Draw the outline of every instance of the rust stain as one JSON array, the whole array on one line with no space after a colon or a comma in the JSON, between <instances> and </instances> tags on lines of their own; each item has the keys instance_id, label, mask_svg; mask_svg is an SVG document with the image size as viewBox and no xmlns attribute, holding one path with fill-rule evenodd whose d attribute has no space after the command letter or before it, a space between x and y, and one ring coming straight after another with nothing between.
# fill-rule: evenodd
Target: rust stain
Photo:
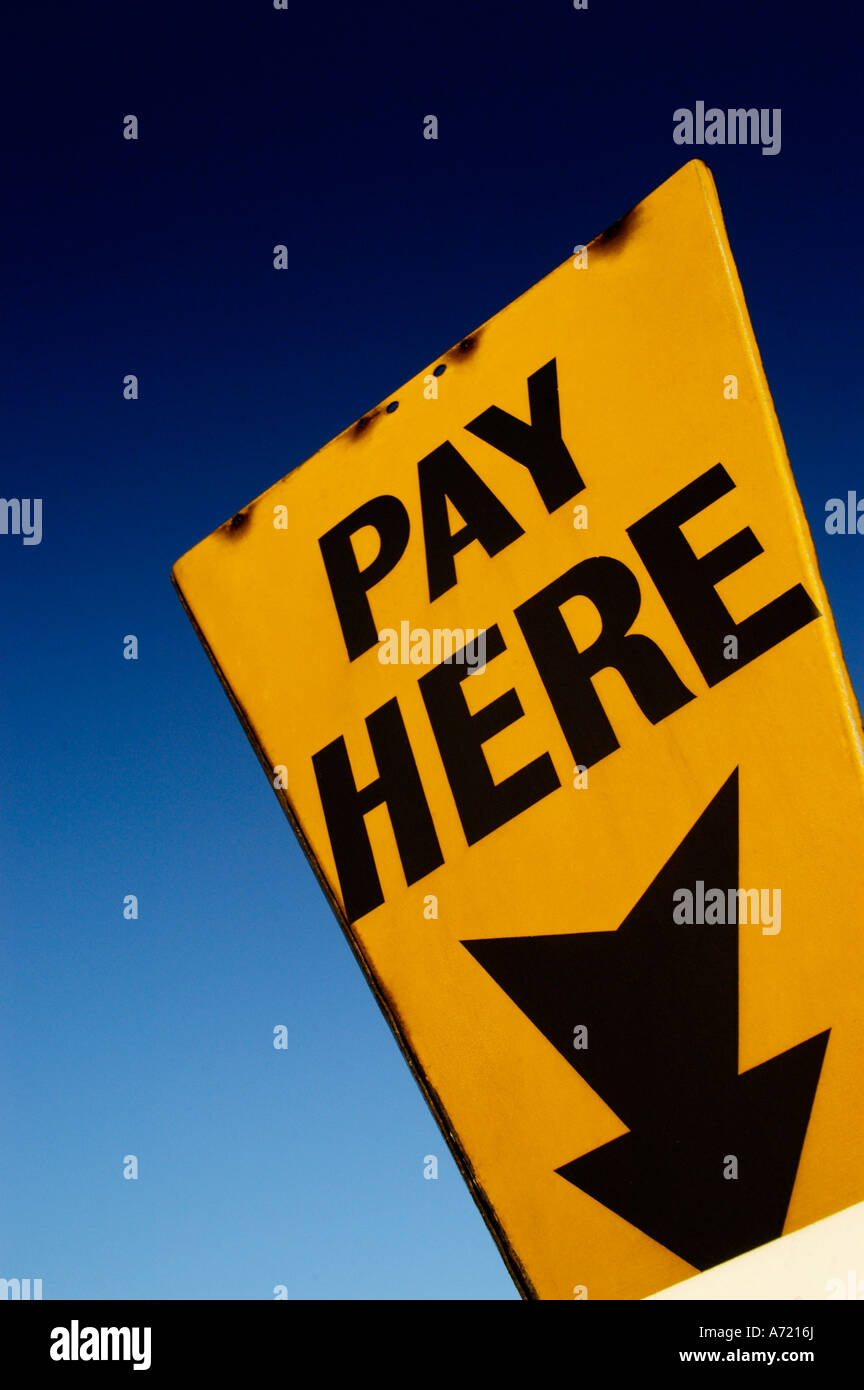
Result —
<instances>
[{"instance_id":1,"label":"rust stain","mask_svg":"<svg viewBox=\"0 0 864 1390\"><path fill-rule=\"evenodd\" d=\"M349 442L356 442L366 434L373 423L384 414L394 414L399 405L399 398L393 398L385 405L381 405L368 412L343 432ZM472 355L477 349L483 329L481 328L468 335L445 354L446 359L452 362L464 360ZM433 373L438 378L446 369L446 362L439 362Z\"/></svg>"},{"instance_id":2,"label":"rust stain","mask_svg":"<svg viewBox=\"0 0 864 1390\"><path fill-rule=\"evenodd\" d=\"M620 250L629 239L637 228L641 217L640 209L638 205L612 223L588 245L590 249L603 252Z\"/></svg>"},{"instance_id":3,"label":"rust stain","mask_svg":"<svg viewBox=\"0 0 864 1390\"><path fill-rule=\"evenodd\" d=\"M446 354L448 358L453 358L460 359L469 356L475 352L478 346L482 330L480 328L466 337Z\"/></svg>"},{"instance_id":4,"label":"rust stain","mask_svg":"<svg viewBox=\"0 0 864 1390\"><path fill-rule=\"evenodd\" d=\"M351 426L347 432L350 439L354 440L362 436L371 424L382 412L380 406L376 408L357 420L353 426Z\"/></svg>"},{"instance_id":5,"label":"rust stain","mask_svg":"<svg viewBox=\"0 0 864 1390\"><path fill-rule=\"evenodd\" d=\"M238 538L246 529L250 520L252 511L255 504L252 503L239 511L228 521L218 528L220 533L232 539Z\"/></svg>"}]
</instances>

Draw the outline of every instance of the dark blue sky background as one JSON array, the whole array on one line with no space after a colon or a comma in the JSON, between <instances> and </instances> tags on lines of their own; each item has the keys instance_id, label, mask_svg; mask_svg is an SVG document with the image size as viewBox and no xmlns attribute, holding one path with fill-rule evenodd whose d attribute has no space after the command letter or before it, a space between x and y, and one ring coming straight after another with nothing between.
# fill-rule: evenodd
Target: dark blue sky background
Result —
<instances>
[{"instance_id":1,"label":"dark blue sky background","mask_svg":"<svg viewBox=\"0 0 864 1390\"><path fill-rule=\"evenodd\" d=\"M607 0L493 3L273 5L269 1L23 6L4 20L2 287L4 330L2 495L44 499L42 544L0 535L2 1046L5 1061L0 1138L0 1277L42 1277L45 1297L270 1298L279 1283L294 1297L513 1298L517 1294L170 585L169 568L180 554L632 206L696 153L711 166L777 409L857 691L864 689L864 649L859 620L864 537L825 536L825 499L863 485L860 421L862 279L858 6L733 0L723 6ZM782 150L681 148L671 141L674 109L705 105L782 108ZM139 375L140 400L122 400L125 374ZM439 1181L423 1181L423 1155L439 1156ZM139 1156L139 1181L122 1179L123 1155ZM122 919L125 893L140 896L139 920ZM288 245L289 271L272 270L274 244ZM139 636L140 660L122 660L126 633ZM127 113L141 122L138 142L121 138ZM289 1028L288 1052L272 1049L274 1025ZM438 115L439 140L423 139L424 115Z\"/></svg>"}]
</instances>

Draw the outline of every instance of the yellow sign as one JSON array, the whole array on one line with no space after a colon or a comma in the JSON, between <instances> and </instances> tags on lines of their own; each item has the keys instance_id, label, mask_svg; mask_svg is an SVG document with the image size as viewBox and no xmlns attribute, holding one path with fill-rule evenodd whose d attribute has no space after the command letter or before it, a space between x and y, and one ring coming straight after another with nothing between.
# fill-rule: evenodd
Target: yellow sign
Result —
<instances>
[{"instance_id":1,"label":"yellow sign","mask_svg":"<svg viewBox=\"0 0 864 1390\"><path fill-rule=\"evenodd\" d=\"M860 720L782 442L709 171L693 160L622 219L185 555L174 568L180 594L523 1294L549 1299L638 1299L864 1198L864 985L860 939L864 830Z\"/></svg>"}]
</instances>

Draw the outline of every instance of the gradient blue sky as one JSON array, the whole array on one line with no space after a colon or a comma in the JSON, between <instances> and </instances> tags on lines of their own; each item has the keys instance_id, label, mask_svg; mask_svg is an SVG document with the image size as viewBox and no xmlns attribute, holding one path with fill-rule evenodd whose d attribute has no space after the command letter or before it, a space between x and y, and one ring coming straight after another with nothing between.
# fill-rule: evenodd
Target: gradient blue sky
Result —
<instances>
[{"instance_id":1,"label":"gradient blue sky","mask_svg":"<svg viewBox=\"0 0 864 1390\"><path fill-rule=\"evenodd\" d=\"M6 17L3 94L3 495L44 499L44 541L37 547L0 535L2 1014L0 1277L42 1277L45 1298L268 1298L281 1282L295 1298L515 1298L517 1294L172 588L168 571L180 554L632 206L696 152L708 158L855 688L864 689L864 649L859 620L864 537L826 537L825 499L864 484L860 460L861 219L859 86L852 4L690 3L593 0L579 13L568 0L304 5L159 3L38 7ZM782 151L774 158L751 148L682 149L672 142L672 111L702 99L709 105L782 107ZM272 271L273 244L288 244L291 270ZM122 377L139 375L140 400L122 400ZM125 893L140 896L140 920L122 919ZM139 636L140 660L122 660L124 634ZM122 117L139 116L140 140L122 140ZM126 1153L139 1156L140 1180L122 1180ZM439 1156L439 1181L422 1180L425 1154ZM438 142L421 138L425 114L439 116ZM289 1051L272 1049L272 1028L288 1026Z\"/></svg>"}]
</instances>

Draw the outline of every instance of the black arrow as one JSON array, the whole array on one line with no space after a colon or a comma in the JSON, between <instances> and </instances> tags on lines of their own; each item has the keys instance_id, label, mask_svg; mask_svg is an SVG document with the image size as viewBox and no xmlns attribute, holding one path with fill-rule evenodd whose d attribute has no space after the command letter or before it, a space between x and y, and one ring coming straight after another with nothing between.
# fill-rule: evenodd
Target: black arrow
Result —
<instances>
[{"instance_id":1,"label":"black arrow","mask_svg":"<svg viewBox=\"0 0 864 1390\"><path fill-rule=\"evenodd\" d=\"M703 1270L782 1235L830 1029L738 1075L738 924L681 925L673 922L673 892L704 882L705 889L738 887L738 782L736 769L616 931L469 941L462 943L505 992L631 1131L556 1170L567 1180L696 1267ZM574 1049L574 1028L587 1027L587 1048ZM724 1176L732 1156L737 1160L738 1178Z\"/></svg>"}]
</instances>

